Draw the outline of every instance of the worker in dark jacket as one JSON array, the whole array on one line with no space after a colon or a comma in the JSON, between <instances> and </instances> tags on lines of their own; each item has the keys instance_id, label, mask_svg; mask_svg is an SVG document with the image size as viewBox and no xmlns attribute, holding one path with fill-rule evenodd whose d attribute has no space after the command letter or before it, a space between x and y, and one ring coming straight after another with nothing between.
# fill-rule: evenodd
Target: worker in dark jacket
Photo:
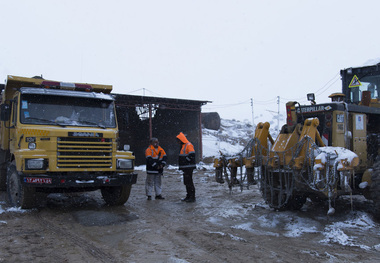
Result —
<instances>
[{"instance_id":1,"label":"worker in dark jacket","mask_svg":"<svg viewBox=\"0 0 380 263\"><path fill-rule=\"evenodd\" d=\"M162 195L161 178L163 174L163 169L166 164L167 156L163 148L159 146L159 142L157 138L151 138L149 147L145 150L146 162L146 170L147 174L145 186L147 198L149 200L151 200L153 189L153 185L156 195L155 199L165 199Z\"/></svg>"},{"instance_id":2,"label":"worker in dark jacket","mask_svg":"<svg viewBox=\"0 0 380 263\"><path fill-rule=\"evenodd\" d=\"M186 187L187 195L182 201L189 202L195 202L196 198L195 197L195 189L193 181L193 171L196 167L195 160L195 152L194 147L188 140L184 134L181 131L176 137L178 142L181 146L179 157L179 170L183 170L183 175L184 183Z\"/></svg>"}]
</instances>

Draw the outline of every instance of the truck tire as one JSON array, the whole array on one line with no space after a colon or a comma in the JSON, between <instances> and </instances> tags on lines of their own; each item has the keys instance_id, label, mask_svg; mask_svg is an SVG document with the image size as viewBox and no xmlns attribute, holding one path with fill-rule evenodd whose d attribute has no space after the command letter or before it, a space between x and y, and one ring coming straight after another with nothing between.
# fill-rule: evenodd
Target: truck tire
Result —
<instances>
[{"instance_id":1,"label":"truck tire","mask_svg":"<svg viewBox=\"0 0 380 263\"><path fill-rule=\"evenodd\" d=\"M0 191L6 191L6 187L7 175L7 170L2 167L0 167Z\"/></svg>"},{"instance_id":2,"label":"truck tire","mask_svg":"<svg viewBox=\"0 0 380 263\"><path fill-rule=\"evenodd\" d=\"M9 166L7 173L7 200L9 205L13 207L20 207L23 209L28 209L36 207L36 202L35 187L27 187L21 184L20 179L14 164Z\"/></svg>"},{"instance_id":3,"label":"truck tire","mask_svg":"<svg viewBox=\"0 0 380 263\"><path fill-rule=\"evenodd\" d=\"M105 187L101 188L101 193L104 200L108 205L112 206L123 205L129 198L131 190L132 185L123 185L125 186Z\"/></svg>"},{"instance_id":4,"label":"truck tire","mask_svg":"<svg viewBox=\"0 0 380 263\"><path fill-rule=\"evenodd\" d=\"M7 152L3 150L0 149L0 191L6 191L7 171Z\"/></svg>"}]
</instances>

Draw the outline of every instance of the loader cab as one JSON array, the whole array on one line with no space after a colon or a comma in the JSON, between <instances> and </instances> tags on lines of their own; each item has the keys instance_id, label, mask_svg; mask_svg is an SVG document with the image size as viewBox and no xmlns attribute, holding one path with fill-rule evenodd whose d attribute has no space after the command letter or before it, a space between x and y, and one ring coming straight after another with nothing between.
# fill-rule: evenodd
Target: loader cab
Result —
<instances>
[{"instance_id":1,"label":"loader cab","mask_svg":"<svg viewBox=\"0 0 380 263\"><path fill-rule=\"evenodd\" d=\"M345 69L340 72L342 80L342 91L346 98L345 102L360 105L369 106L380 107L380 63L375 65L362 67L352 68Z\"/></svg>"}]
</instances>

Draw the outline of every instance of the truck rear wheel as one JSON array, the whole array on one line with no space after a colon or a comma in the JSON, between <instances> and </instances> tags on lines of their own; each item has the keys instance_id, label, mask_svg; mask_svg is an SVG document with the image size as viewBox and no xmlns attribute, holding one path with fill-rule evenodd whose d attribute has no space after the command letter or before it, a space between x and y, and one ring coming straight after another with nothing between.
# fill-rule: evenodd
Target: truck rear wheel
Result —
<instances>
[{"instance_id":1,"label":"truck rear wheel","mask_svg":"<svg viewBox=\"0 0 380 263\"><path fill-rule=\"evenodd\" d=\"M0 167L0 191L6 191L6 184L7 176L6 169L2 169L2 167Z\"/></svg>"},{"instance_id":2,"label":"truck rear wheel","mask_svg":"<svg viewBox=\"0 0 380 263\"><path fill-rule=\"evenodd\" d=\"M36 207L35 191L35 187L27 187L22 184L18 175L16 168L13 163L8 169L7 176L7 194L8 204L13 207L20 207L23 209L28 209Z\"/></svg>"},{"instance_id":3,"label":"truck rear wheel","mask_svg":"<svg viewBox=\"0 0 380 263\"><path fill-rule=\"evenodd\" d=\"M0 186L0 191L6 191L7 171L7 161L6 161L8 156L6 151L0 149Z\"/></svg>"},{"instance_id":4,"label":"truck rear wheel","mask_svg":"<svg viewBox=\"0 0 380 263\"><path fill-rule=\"evenodd\" d=\"M112 206L119 205L123 205L129 198L131 190L132 185L123 185L125 186L105 187L101 188L101 193L103 198L107 204Z\"/></svg>"}]
</instances>

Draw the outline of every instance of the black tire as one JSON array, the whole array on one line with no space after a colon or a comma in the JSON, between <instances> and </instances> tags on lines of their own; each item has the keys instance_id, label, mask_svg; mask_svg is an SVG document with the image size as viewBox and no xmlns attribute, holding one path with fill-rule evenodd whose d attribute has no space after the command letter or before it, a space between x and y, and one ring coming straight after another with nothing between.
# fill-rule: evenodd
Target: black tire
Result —
<instances>
[{"instance_id":1,"label":"black tire","mask_svg":"<svg viewBox=\"0 0 380 263\"><path fill-rule=\"evenodd\" d=\"M20 207L23 209L28 209L36 207L36 195L34 187L27 187L22 184L19 177L18 173L14 164L9 166L7 173L7 200L9 205L13 207Z\"/></svg>"},{"instance_id":2,"label":"black tire","mask_svg":"<svg viewBox=\"0 0 380 263\"><path fill-rule=\"evenodd\" d=\"M312 203L321 204L327 201L328 199L327 197L318 195L317 195L312 194L308 196L312 202Z\"/></svg>"},{"instance_id":3,"label":"black tire","mask_svg":"<svg viewBox=\"0 0 380 263\"><path fill-rule=\"evenodd\" d=\"M379 164L375 164L374 167L374 169L372 175L372 182L369 192L370 190L370 195L372 200L373 200L374 205L373 214L376 217L374 218L380 219L380 169Z\"/></svg>"},{"instance_id":4,"label":"black tire","mask_svg":"<svg viewBox=\"0 0 380 263\"><path fill-rule=\"evenodd\" d=\"M289 199L287 203L287 208L290 210L300 210L306 202L306 196L302 195L292 195Z\"/></svg>"},{"instance_id":5,"label":"black tire","mask_svg":"<svg viewBox=\"0 0 380 263\"><path fill-rule=\"evenodd\" d=\"M288 199L287 192L283 185L281 185L279 177L282 176L276 172L271 173L267 172L263 169L262 171L264 171L260 180L260 188L263 198L270 207L276 209L274 210L283 211L289 209L287 205Z\"/></svg>"},{"instance_id":6,"label":"black tire","mask_svg":"<svg viewBox=\"0 0 380 263\"><path fill-rule=\"evenodd\" d=\"M0 191L5 191L7 190L6 186L7 178L7 170L2 167L0 167Z\"/></svg>"},{"instance_id":7,"label":"black tire","mask_svg":"<svg viewBox=\"0 0 380 263\"><path fill-rule=\"evenodd\" d=\"M7 151L1 150L0 148L0 191L6 191L7 171Z\"/></svg>"},{"instance_id":8,"label":"black tire","mask_svg":"<svg viewBox=\"0 0 380 263\"><path fill-rule=\"evenodd\" d=\"M123 186L108 187L104 187L101 189L101 193L104 200L108 205L113 206L122 205L126 203L129 198L131 190L132 185L125 185Z\"/></svg>"},{"instance_id":9,"label":"black tire","mask_svg":"<svg viewBox=\"0 0 380 263\"><path fill-rule=\"evenodd\" d=\"M265 196L263 195L264 198L267 204L272 208L278 211L284 211L288 209L289 209L287 204L286 201L286 196L283 192L282 194L277 190L275 190L271 192L270 188L267 188Z\"/></svg>"}]
</instances>

